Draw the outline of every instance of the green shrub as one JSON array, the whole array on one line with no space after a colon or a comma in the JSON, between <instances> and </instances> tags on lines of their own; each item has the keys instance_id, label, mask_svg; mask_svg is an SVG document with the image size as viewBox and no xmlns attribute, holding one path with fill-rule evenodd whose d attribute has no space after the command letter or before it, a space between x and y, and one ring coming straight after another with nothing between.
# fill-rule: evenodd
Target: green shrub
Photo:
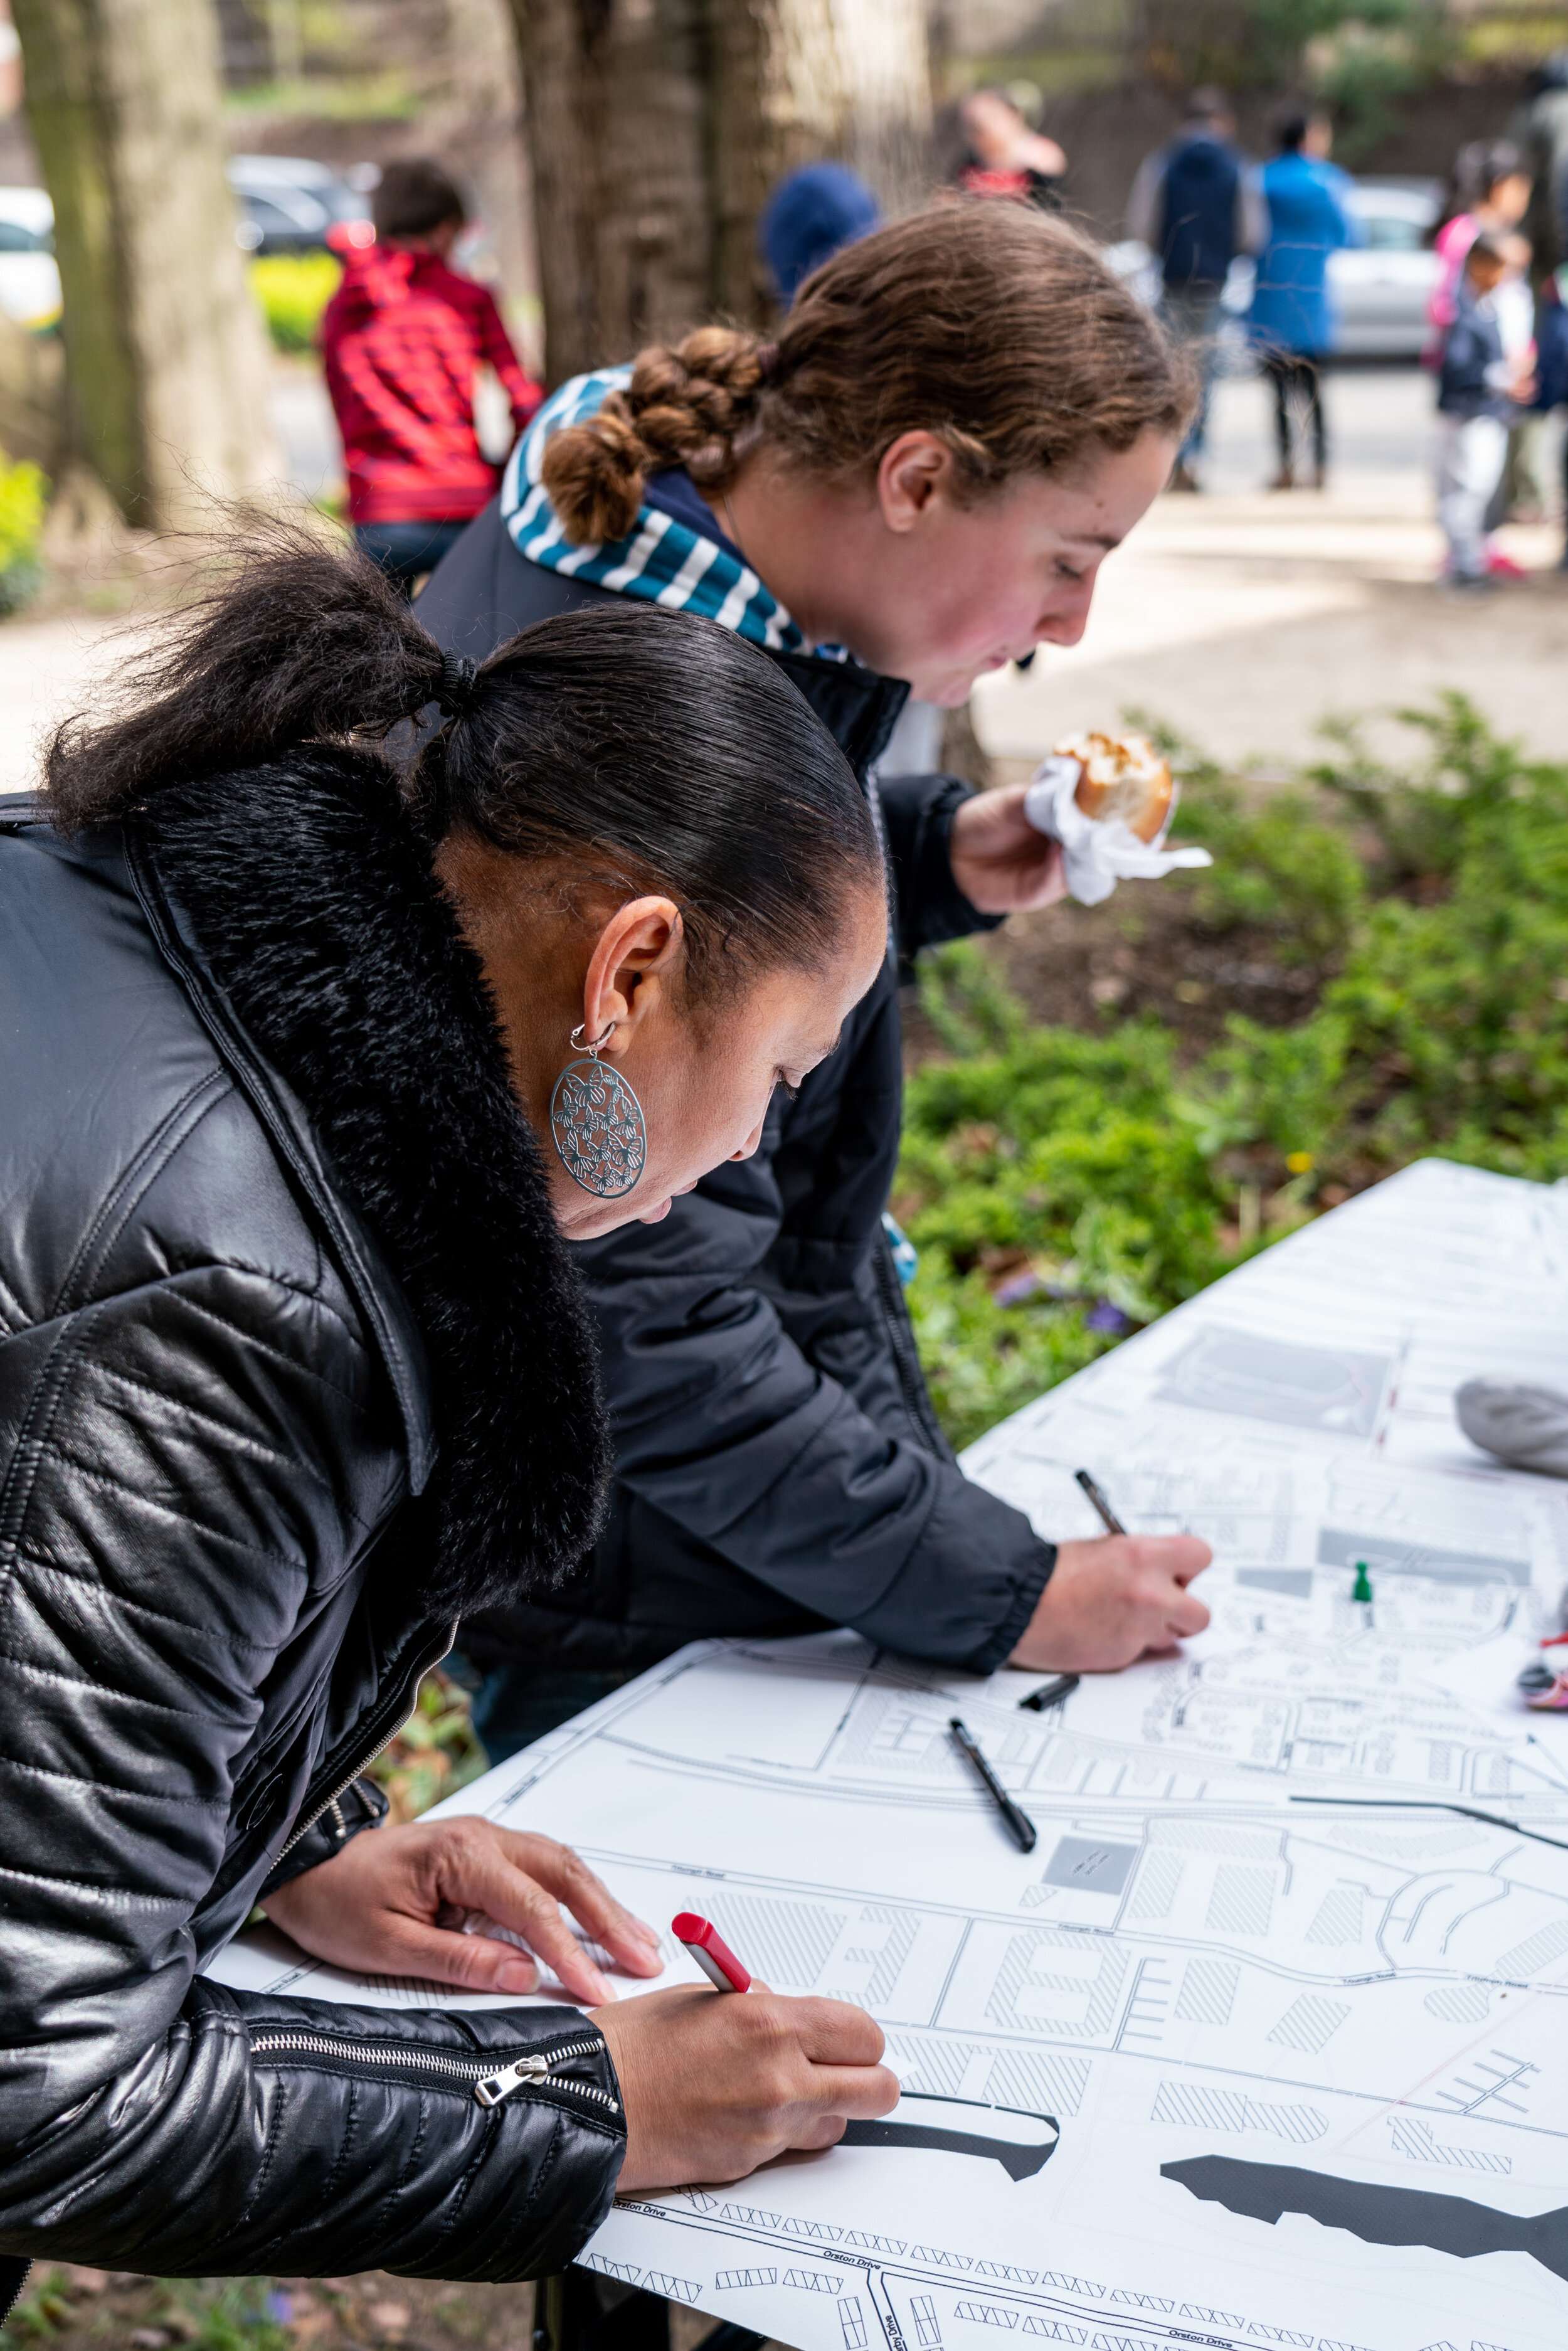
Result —
<instances>
[{"instance_id":1,"label":"green shrub","mask_svg":"<svg viewBox=\"0 0 1568 2351\"><path fill-rule=\"evenodd\" d=\"M332 254L322 252L299 255L277 255L256 257L248 264L251 287L261 309L274 347L287 353L305 353L316 349L321 315L341 278L341 265Z\"/></svg>"},{"instance_id":2,"label":"green shrub","mask_svg":"<svg viewBox=\"0 0 1568 2351\"><path fill-rule=\"evenodd\" d=\"M168 2332L189 2351L290 2351L291 2338L282 2319L287 2301L268 2277L172 2281L167 2302L161 2314Z\"/></svg>"},{"instance_id":3,"label":"green shrub","mask_svg":"<svg viewBox=\"0 0 1568 2351\"><path fill-rule=\"evenodd\" d=\"M1129 1022L1104 1039L1051 1027L1030 1029L981 949L962 942L936 951L922 975L924 1001L940 1008L944 1034L988 1037L993 1050L918 1070L907 1086L904 1136L894 1207L921 1254L909 1301L927 1374L948 1431L958 1444L1101 1353L1132 1324L1148 1322L1217 1276L1227 1261L1216 1238L1224 1203L1197 1142L1195 1123L1177 1110L1173 1039L1155 1023Z\"/></svg>"},{"instance_id":4,"label":"green shrub","mask_svg":"<svg viewBox=\"0 0 1568 2351\"><path fill-rule=\"evenodd\" d=\"M1388 772L1368 758L1350 728L1300 791L1249 810L1236 789L1179 746L1178 758L1198 785L1182 809L1182 834L1205 840L1221 862L1186 884L1199 928L1265 925L1275 955L1317 967L1318 1000L1290 1028L1232 1015L1222 1042L1184 1069L1175 1032L1148 1019L1098 1035L1030 1026L984 947L960 942L925 958L921 1000L955 1060L927 1064L911 1078L894 1208L922 1254L909 1298L923 1359L948 1432L960 1444L1312 1213L1326 1178L1337 1196L1426 1153L1548 1181L1568 1175L1568 768L1525 760L1457 695L1415 718L1430 738L1427 758L1412 774Z\"/></svg>"},{"instance_id":5,"label":"green shrub","mask_svg":"<svg viewBox=\"0 0 1568 2351\"><path fill-rule=\"evenodd\" d=\"M18 611L35 596L43 578L40 548L49 484L37 466L26 461L8 465L0 452L0 616Z\"/></svg>"},{"instance_id":6,"label":"green shrub","mask_svg":"<svg viewBox=\"0 0 1568 2351\"><path fill-rule=\"evenodd\" d=\"M1184 786L1176 829L1180 838L1209 848L1216 862L1187 879L1186 886L1194 914L1205 927L1220 932L1244 925L1267 925L1274 953L1284 964L1321 965L1343 954L1364 907L1366 881L1342 805L1319 775L1317 792L1287 788L1249 807L1238 786L1192 746L1146 716L1139 721L1159 744Z\"/></svg>"},{"instance_id":7,"label":"green shrub","mask_svg":"<svg viewBox=\"0 0 1568 2351\"><path fill-rule=\"evenodd\" d=\"M472 1723L470 1693L436 1667L422 1677L413 1714L371 1767L371 1774L389 1794L393 1823L411 1821L483 1774L489 1761Z\"/></svg>"}]
</instances>

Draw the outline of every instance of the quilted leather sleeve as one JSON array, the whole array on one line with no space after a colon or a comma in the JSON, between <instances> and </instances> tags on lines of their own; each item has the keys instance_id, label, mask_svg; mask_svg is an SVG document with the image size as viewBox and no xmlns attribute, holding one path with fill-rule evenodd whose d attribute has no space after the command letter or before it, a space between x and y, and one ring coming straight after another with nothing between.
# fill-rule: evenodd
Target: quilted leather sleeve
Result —
<instances>
[{"instance_id":1,"label":"quilted leather sleeve","mask_svg":"<svg viewBox=\"0 0 1568 2351\"><path fill-rule=\"evenodd\" d=\"M337 2272L384 2265L469 2277L514 2277L569 2259L608 2204L622 2150L619 2101L606 2056L585 2062L599 2096L546 2082L486 2106L475 2095L474 2066L550 2037L547 2011L380 2015L235 1994L197 1980L193 1921L235 1855L235 1792L276 1786L256 1765L254 1737L301 1643L363 1578L367 1554L402 1498L402 1447L383 1376L328 1294L239 1264L190 1263L0 1335L0 2252L164 2273ZM297 1811L307 1754L257 1830L256 1886ZM156 1185L141 1203L139 1247L153 1249L161 1225ZM302 1689L295 1724L322 1713Z\"/></svg>"}]
</instances>

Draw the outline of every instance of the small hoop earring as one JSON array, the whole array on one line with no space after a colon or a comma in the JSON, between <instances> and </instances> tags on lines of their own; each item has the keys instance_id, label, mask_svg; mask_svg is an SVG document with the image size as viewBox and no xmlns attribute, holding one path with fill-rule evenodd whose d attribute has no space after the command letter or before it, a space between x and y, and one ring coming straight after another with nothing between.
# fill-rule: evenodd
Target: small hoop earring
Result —
<instances>
[{"instance_id":1,"label":"small hoop earring","mask_svg":"<svg viewBox=\"0 0 1568 2351\"><path fill-rule=\"evenodd\" d=\"M601 1049L607 1044L615 1032L618 1025L615 1021L609 1021L597 1039L591 1043L585 1042L584 1032L586 1023L580 1023L571 1030L569 1041L574 1050L587 1051L591 1058L596 1057Z\"/></svg>"},{"instance_id":2,"label":"small hoop earring","mask_svg":"<svg viewBox=\"0 0 1568 2351\"><path fill-rule=\"evenodd\" d=\"M557 1080L550 1104L551 1141L564 1168L580 1187L601 1198L617 1198L630 1192L641 1178L646 1157L646 1125L642 1107L632 1089L620 1073L598 1061L599 1051L613 1034L617 1024L611 1021L593 1042L585 1042L583 1023L571 1030L570 1044L590 1058L569 1063Z\"/></svg>"}]
</instances>

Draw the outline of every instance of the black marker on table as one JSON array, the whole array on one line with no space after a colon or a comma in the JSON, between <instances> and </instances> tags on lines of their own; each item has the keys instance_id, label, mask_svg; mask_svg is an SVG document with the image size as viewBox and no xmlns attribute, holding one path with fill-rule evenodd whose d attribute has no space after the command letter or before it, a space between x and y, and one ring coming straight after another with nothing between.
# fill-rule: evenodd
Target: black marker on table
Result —
<instances>
[{"instance_id":1,"label":"black marker on table","mask_svg":"<svg viewBox=\"0 0 1568 2351\"><path fill-rule=\"evenodd\" d=\"M1043 1712L1062 1702L1079 1684L1082 1677L1076 1673L1064 1673L1021 1698L1017 1703L1021 1709Z\"/></svg>"},{"instance_id":2,"label":"black marker on table","mask_svg":"<svg viewBox=\"0 0 1568 2351\"><path fill-rule=\"evenodd\" d=\"M1033 1823L1010 1799L970 1732L960 1718L950 1718L949 1729L960 1749L975 1768L1010 1834L1024 1854L1033 1851L1036 1842L1036 1831Z\"/></svg>"}]
</instances>

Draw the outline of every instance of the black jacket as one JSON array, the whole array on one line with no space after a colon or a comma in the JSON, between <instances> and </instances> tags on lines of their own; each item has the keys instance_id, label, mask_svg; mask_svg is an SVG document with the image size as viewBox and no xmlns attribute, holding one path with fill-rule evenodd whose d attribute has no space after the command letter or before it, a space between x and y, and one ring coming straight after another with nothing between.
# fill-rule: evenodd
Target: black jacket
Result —
<instances>
[{"instance_id":1,"label":"black jacket","mask_svg":"<svg viewBox=\"0 0 1568 2351\"><path fill-rule=\"evenodd\" d=\"M358 1774L408 1714L419 1672L449 1646L455 1615L591 1540L605 1457L589 1330L477 975L376 759L323 749L70 843L0 801L0 2251L168 2273L398 2272L508 2280L567 2262L607 2210L624 2144L617 2085L603 2043L572 2009L391 2012L238 1993L197 1976L267 1887L325 1858L382 1810ZM524 2052L578 2049L553 2081L481 2105L474 2084Z\"/></svg>"},{"instance_id":2,"label":"black jacket","mask_svg":"<svg viewBox=\"0 0 1568 2351\"><path fill-rule=\"evenodd\" d=\"M902 1074L897 969L893 957L845 1025L840 1050L808 1077L794 1102L777 1096L755 1158L720 1167L653 1228L636 1224L574 1249L598 1320L618 1472L607 1530L580 1571L559 1592L465 1624L463 1648L482 1660L556 1656L564 1667L642 1668L696 1635L796 1632L841 1623L904 1652L988 1670L1005 1659L1027 1625L1055 1558L1022 1515L964 1479L935 1417L882 1223L898 1150ZM442 643L481 659L519 627L606 595L518 556L493 503L441 564L418 602L419 616ZM942 775L884 780L878 794L891 860L897 954L906 967L919 948L987 925L953 881L947 840L964 785ZM886 742L908 688L853 664L783 653L773 655L836 737L863 781Z\"/></svg>"}]
</instances>

